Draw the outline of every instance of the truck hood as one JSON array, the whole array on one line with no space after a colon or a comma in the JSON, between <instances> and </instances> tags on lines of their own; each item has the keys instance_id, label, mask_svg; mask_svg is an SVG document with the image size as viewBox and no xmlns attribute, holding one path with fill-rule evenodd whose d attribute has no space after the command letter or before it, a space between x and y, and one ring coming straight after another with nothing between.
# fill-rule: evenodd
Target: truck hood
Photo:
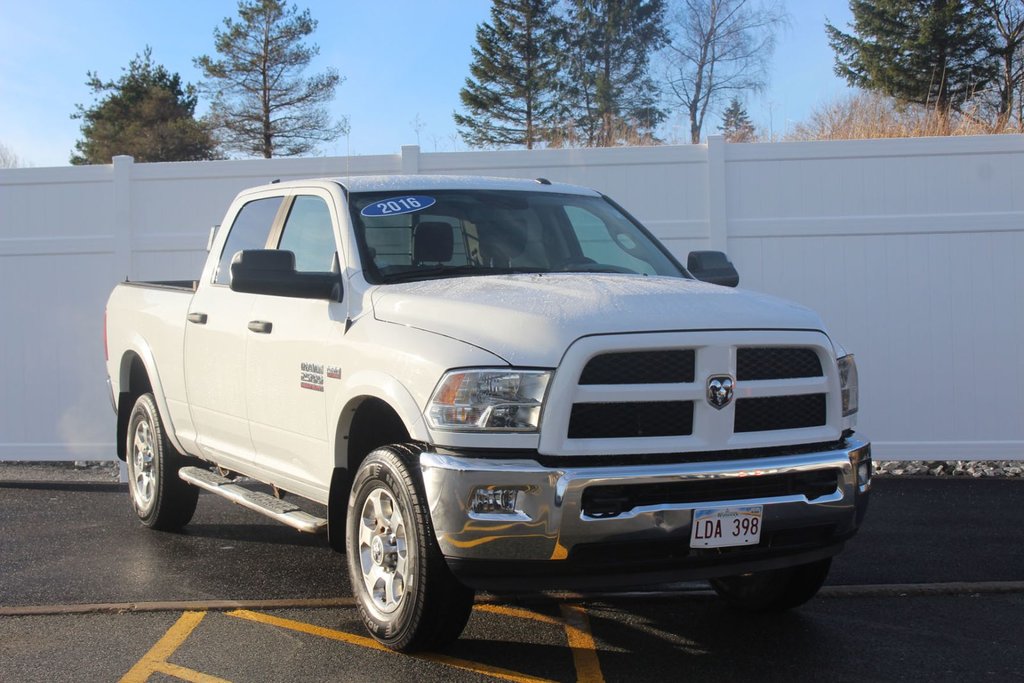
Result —
<instances>
[{"instance_id":1,"label":"truck hood","mask_svg":"<svg viewBox=\"0 0 1024 683\"><path fill-rule=\"evenodd\" d=\"M818 314L804 307L772 296L680 278L570 273L533 275L505 275L443 279L379 286L371 295L376 319L414 327L467 342L502 357L512 365L528 367L556 367L567 348L577 339L589 335L643 332L730 329L782 329L825 330Z\"/></svg>"}]
</instances>

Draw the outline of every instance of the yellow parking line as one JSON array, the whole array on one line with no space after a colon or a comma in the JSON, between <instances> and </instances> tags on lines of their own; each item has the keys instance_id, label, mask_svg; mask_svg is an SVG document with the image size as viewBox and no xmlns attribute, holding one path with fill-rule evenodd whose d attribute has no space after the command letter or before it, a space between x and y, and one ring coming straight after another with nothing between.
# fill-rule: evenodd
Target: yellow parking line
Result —
<instances>
[{"instance_id":1,"label":"yellow parking line","mask_svg":"<svg viewBox=\"0 0 1024 683\"><path fill-rule=\"evenodd\" d=\"M309 634L393 654L398 654L380 644L374 639L349 633L261 613L244 610L234 610L226 615ZM552 683L547 679L540 678L501 668L438 654L419 654L410 656L416 659L434 662L460 669L518 683Z\"/></svg>"},{"instance_id":2,"label":"yellow parking line","mask_svg":"<svg viewBox=\"0 0 1024 683\"><path fill-rule=\"evenodd\" d=\"M517 618L538 621L544 623L558 626L562 626L563 622L555 618L525 609L505 606L501 605L483 604L478 604L473 608L477 611L487 612Z\"/></svg>"},{"instance_id":3,"label":"yellow parking line","mask_svg":"<svg viewBox=\"0 0 1024 683\"><path fill-rule=\"evenodd\" d=\"M443 664L460 669L475 673L479 673L503 680L512 681L518 683L555 683L550 680L480 663L472 662L438 654L424 654L422 655L414 655L416 658Z\"/></svg>"},{"instance_id":4,"label":"yellow parking line","mask_svg":"<svg viewBox=\"0 0 1024 683\"><path fill-rule=\"evenodd\" d=\"M372 638L321 627L315 625L247 610L235 610L225 613L229 616L261 623L340 641L366 648L390 652L390 650Z\"/></svg>"},{"instance_id":5,"label":"yellow parking line","mask_svg":"<svg viewBox=\"0 0 1024 683\"><path fill-rule=\"evenodd\" d=\"M605 683L597 654L596 645L590 629L589 619L584 608L578 605L568 605L562 604L561 609L565 622L565 630L569 646L572 652L577 675L577 681L581 683Z\"/></svg>"},{"instance_id":6,"label":"yellow parking line","mask_svg":"<svg viewBox=\"0 0 1024 683\"><path fill-rule=\"evenodd\" d=\"M167 659L180 647L205 616L205 612L185 611L178 620L150 650L120 679L121 683L144 683L153 673L162 672L195 683L230 683L223 679L211 676L169 663Z\"/></svg>"},{"instance_id":7,"label":"yellow parking line","mask_svg":"<svg viewBox=\"0 0 1024 683\"><path fill-rule=\"evenodd\" d=\"M155 668L157 672L164 673L192 683L231 683L225 679L203 673L167 662L158 663Z\"/></svg>"}]
</instances>

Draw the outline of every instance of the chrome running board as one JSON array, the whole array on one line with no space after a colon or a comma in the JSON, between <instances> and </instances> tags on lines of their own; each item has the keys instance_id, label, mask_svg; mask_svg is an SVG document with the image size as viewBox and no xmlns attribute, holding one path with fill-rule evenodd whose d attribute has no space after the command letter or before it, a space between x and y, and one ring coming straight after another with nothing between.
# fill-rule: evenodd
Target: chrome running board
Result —
<instances>
[{"instance_id":1,"label":"chrome running board","mask_svg":"<svg viewBox=\"0 0 1024 683\"><path fill-rule=\"evenodd\" d=\"M294 504L259 491L253 491L235 483L231 480L209 470L198 467L184 467L179 470L179 477L186 482L227 499L242 506L263 514L305 533L324 533L327 528L327 520L309 514Z\"/></svg>"}]
</instances>

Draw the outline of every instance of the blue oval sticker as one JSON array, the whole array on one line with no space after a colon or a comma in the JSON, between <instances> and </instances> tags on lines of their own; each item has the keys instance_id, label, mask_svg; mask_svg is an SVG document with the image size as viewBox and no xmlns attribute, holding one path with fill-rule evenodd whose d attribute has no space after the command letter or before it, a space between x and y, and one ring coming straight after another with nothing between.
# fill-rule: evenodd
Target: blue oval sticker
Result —
<instances>
[{"instance_id":1,"label":"blue oval sticker","mask_svg":"<svg viewBox=\"0 0 1024 683\"><path fill-rule=\"evenodd\" d=\"M411 213L425 209L435 204L437 199L427 196L415 195L395 197L371 203L362 209L361 215L368 217L379 217Z\"/></svg>"}]
</instances>

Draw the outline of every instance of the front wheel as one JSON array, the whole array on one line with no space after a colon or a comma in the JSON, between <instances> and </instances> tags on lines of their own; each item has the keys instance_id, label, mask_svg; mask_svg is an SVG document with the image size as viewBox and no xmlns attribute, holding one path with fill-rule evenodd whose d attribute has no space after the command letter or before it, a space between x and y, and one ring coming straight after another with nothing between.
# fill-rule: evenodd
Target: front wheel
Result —
<instances>
[{"instance_id":1,"label":"front wheel","mask_svg":"<svg viewBox=\"0 0 1024 683\"><path fill-rule=\"evenodd\" d=\"M826 580L831 565L831 557L816 562L780 569L712 579L710 583L715 592L735 608L749 612L781 612L801 605L814 597Z\"/></svg>"},{"instance_id":2,"label":"front wheel","mask_svg":"<svg viewBox=\"0 0 1024 683\"><path fill-rule=\"evenodd\" d=\"M127 465L131 498L134 510L142 523L151 528L162 530L176 530L187 524L191 519L197 506L198 489L189 485L178 477L178 470L186 464L186 458L179 453L168 440L152 394L147 392L137 399L131 414L127 434Z\"/></svg>"},{"instance_id":3,"label":"front wheel","mask_svg":"<svg viewBox=\"0 0 1024 683\"><path fill-rule=\"evenodd\" d=\"M373 637L391 649L405 651L442 647L459 637L470 615L474 594L451 574L437 544L414 460L416 451L413 447L397 445L379 448L369 454L355 475L348 505L346 533L346 553L353 590L361 619Z\"/></svg>"}]
</instances>

